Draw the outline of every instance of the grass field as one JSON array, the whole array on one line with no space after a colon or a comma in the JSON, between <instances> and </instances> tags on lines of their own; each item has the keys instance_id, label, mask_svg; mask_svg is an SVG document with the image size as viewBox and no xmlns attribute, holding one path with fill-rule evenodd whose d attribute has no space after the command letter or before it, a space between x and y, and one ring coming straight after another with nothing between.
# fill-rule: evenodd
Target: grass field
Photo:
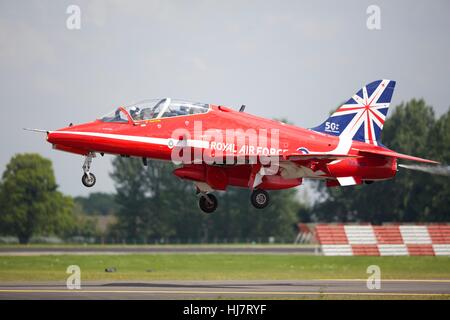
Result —
<instances>
[{"instance_id":1,"label":"grass field","mask_svg":"<svg viewBox=\"0 0 450 320\"><path fill-rule=\"evenodd\" d=\"M381 275L383 279L450 279L450 257L332 257L299 255L227 254L131 254L127 255L76 255L22 256L0 256L0 282L17 281L64 281L67 277L66 270L69 265L78 265L81 269L82 280L241 280L246 280L343 279L367 279L366 269L370 265L378 265L381 269ZM111 273L105 272L105 268L114 267L118 271Z\"/></svg>"},{"instance_id":2,"label":"grass field","mask_svg":"<svg viewBox=\"0 0 450 320\"><path fill-rule=\"evenodd\" d=\"M192 244L29 244L25 245L21 244L4 244L0 243L0 248L10 249L23 248L44 249L51 248L55 249L76 248L104 249L107 248L144 248L148 247L161 248L175 248L192 247L219 248L223 247L232 248L266 248L275 247L279 248L306 247L314 248L318 246L315 244L308 244L294 245L291 243L286 244L250 243L236 243L196 244L198 243Z\"/></svg>"}]
</instances>

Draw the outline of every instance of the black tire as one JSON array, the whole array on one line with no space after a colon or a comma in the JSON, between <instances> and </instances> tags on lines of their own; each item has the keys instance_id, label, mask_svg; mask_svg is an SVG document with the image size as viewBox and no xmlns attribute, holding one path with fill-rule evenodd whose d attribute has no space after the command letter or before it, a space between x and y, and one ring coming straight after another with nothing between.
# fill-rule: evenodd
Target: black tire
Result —
<instances>
[{"instance_id":1,"label":"black tire","mask_svg":"<svg viewBox=\"0 0 450 320\"><path fill-rule=\"evenodd\" d=\"M217 209L218 205L218 201L216 197L212 194L209 194L207 195L210 201L204 196L200 196L199 201L198 203L201 210L206 213L211 213L215 211Z\"/></svg>"},{"instance_id":2,"label":"black tire","mask_svg":"<svg viewBox=\"0 0 450 320\"><path fill-rule=\"evenodd\" d=\"M89 178L87 174L84 174L81 179L84 186L86 187L90 187L94 186L96 182L96 178L94 174L93 173L89 173Z\"/></svg>"},{"instance_id":3,"label":"black tire","mask_svg":"<svg viewBox=\"0 0 450 320\"><path fill-rule=\"evenodd\" d=\"M257 189L258 190L254 190L251 195L251 202L254 207L258 209L262 209L266 207L269 203L270 197L269 199L269 195L265 190L261 190Z\"/></svg>"}]
</instances>

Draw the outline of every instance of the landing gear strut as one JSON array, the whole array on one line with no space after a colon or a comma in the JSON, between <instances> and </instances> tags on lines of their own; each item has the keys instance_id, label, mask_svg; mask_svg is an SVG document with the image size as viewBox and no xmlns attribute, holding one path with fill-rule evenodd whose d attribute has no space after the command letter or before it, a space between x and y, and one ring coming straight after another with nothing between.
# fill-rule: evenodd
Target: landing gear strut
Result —
<instances>
[{"instance_id":1,"label":"landing gear strut","mask_svg":"<svg viewBox=\"0 0 450 320\"><path fill-rule=\"evenodd\" d=\"M266 207L269 203L269 194L264 190L259 189L255 189L252 193L250 199L253 206L258 209L262 209Z\"/></svg>"},{"instance_id":2,"label":"landing gear strut","mask_svg":"<svg viewBox=\"0 0 450 320\"><path fill-rule=\"evenodd\" d=\"M216 197L212 194L201 193L198 204L201 210L206 213L210 213L214 212L217 208L218 204L218 201Z\"/></svg>"},{"instance_id":3,"label":"landing gear strut","mask_svg":"<svg viewBox=\"0 0 450 320\"><path fill-rule=\"evenodd\" d=\"M89 153L85 158L84 164L83 164L82 168L84 172L84 173L81 180L82 180L83 185L87 187L91 187L95 185L96 181L96 178L94 174L90 172L90 166L92 162L92 158L95 157L95 153Z\"/></svg>"}]
</instances>

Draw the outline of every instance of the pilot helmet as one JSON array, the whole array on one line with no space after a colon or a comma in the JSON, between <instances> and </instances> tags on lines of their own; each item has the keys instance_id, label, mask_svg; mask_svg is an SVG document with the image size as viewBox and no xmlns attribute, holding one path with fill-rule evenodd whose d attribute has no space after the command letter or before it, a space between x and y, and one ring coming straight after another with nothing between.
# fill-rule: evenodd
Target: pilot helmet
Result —
<instances>
[{"instance_id":1,"label":"pilot helmet","mask_svg":"<svg viewBox=\"0 0 450 320\"><path fill-rule=\"evenodd\" d=\"M139 110L140 109L134 106L133 106L129 109L130 115L134 116L132 115L134 115L138 113Z\"/></svg>"}]
</instances>

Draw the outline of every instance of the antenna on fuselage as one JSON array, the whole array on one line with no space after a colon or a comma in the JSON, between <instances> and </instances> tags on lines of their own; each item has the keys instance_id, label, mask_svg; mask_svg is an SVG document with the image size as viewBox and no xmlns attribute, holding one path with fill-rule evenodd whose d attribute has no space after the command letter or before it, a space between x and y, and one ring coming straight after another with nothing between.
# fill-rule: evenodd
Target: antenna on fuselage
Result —
<instances>
[{"instance_id":1,"label":"antenna on fuselage","mask_svg":"<svg viewBox=\"0 0 450 320\"><path fill-rule=\"evenodd\" d=\"M242 105L239 110L239 112L243 112L245 109L246 105Z\"/></svg>"}]
</instances>

